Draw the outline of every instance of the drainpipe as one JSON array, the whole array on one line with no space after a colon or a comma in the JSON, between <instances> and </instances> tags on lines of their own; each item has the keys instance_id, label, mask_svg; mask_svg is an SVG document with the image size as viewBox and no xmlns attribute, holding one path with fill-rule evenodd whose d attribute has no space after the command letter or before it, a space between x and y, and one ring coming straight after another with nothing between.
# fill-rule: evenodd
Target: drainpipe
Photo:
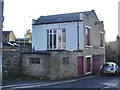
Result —
<instances>
[{"instance_id":1,"label":"drainpipe","mask_svg":"<svg viewBox=\"0 0 120 90\"><path fill-rule=\"evenodd\" d=\"M77 41L78 51L79 49L79 22L77 22Z\"/></svg>"}]
</instances>

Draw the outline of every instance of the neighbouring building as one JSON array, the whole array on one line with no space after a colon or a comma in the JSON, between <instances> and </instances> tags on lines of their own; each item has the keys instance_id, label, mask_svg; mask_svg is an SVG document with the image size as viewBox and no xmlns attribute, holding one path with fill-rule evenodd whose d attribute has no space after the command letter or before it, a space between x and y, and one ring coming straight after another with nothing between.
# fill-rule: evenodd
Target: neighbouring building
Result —
<instances>
[{"instance_id":1,"label":"neighbouring building","mask_svg":"<svg viewBox=\"0 0 120 90\"><path fill-rule=\"evenodd\" d=\"M2 50L6 50L7 51L11 50L15 50L16 45L12 43L15 43L15 40L16 38L13 32L14 31L2 31ZM18 46L17 45L17 47L18 47Z\"/></svg>"},{"instance_id":2,"label":"neighbouring building","mask_svg":"<svg viewBox=\"0 0 120 90\"><path fill-rule=\"evenodd\" d=\"M16 37L15 36L13 31L3 31L2 40L2 42L15 42Z\"/></svg>"},{"instance_id":3,"label":"neighbouring building","mask_svg":"<svg viewBox=\"0 0 120 90\"><path fill-rule=\"evenodd\" d=\"M32 51L32 42L30 38L18 38L14 41L19 45L20 50L23 51Z\"/></svg>"},{"instance_id":4,"label":"neighbouring building","mask_svg":"<svg viewBox=\"0 0 120 90\"><path fill-rule=\"evenodd\" d=\"M15 42L16 40L16 43L20 44L23 43L32 43L31 39L29 38L16 38Z\"/></svg>"},{"instance_id":5,"label":"neighbouring building","mask_svg":"<svg viewBox=\"0 0 120 90\"><path fill-rule=\"evenodd\" d=\"M32 31L32 46L33 52L29 52L23 53L22 57L23 59L22 68L23 68L22 72L25 74L33 76L42 77L50 77L50 79L59 79L72 77L76 77L84 75L93 73L94 74L98 74L100 70L100 65L101 65L106 62L105 61L105 36L104 38L105 33L103 21L99 21L99 20L94 10L90 10L92 11L79 12L75 13L62 14L46 16L42 16L36 20L33 20Z\"/></svg>"},{"instance_id":6,"label":"neighbouring building","mask_svg":"<svg viewBox=\"0 0 120 90\"><path fill-rule=\"evenodd\" d=\"M2 83L2 33L3 23L4 19L3 14L4 0L0 0L0 86Z\"/></svg>"}]
</instances>

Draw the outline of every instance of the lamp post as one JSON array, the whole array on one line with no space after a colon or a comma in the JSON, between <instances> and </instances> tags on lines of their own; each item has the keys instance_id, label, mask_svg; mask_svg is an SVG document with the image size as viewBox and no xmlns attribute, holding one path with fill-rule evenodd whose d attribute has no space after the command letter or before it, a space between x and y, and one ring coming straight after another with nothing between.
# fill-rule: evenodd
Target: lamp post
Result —
<instances>
[{"instance_id":1,"label":"lamp post","mask_svg":"<svg viewBox=\"0 0 120 90\"><path fill-rule=\"evenodd\" d=\"M25 46L25 36L26 26L25 28L26 21L26 17L24 17L24 48Z\"/></svg>"},{"instance_id":2,"label":"lamp post","mask_svg":"<svg viewBox=\"0 0 120 90\"><path fill-rule=\"evenodd\" d=\"M29 32L31 32L30 30L32 29L32 26L31 25L32 25L32 20L31 20L31 16L28 16L28 17L24 17L24 47L26 47L26 39L28 39L29 40L29 36L28 35L29 35ZM26 48L26 50L28 49ZM29 31L26 31L29 30ZM28 37L27 36L28 36Z\"/></svg>"}]
</instances>

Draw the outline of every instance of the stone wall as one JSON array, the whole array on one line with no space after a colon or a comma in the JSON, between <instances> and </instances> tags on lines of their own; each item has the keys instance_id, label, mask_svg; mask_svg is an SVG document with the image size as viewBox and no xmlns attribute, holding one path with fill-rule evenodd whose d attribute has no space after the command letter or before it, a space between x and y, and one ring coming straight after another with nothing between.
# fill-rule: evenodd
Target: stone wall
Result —
<instances>
[{"instance_id":1,"label":"stone wall","mask_svg":"<svg viewBox=\"0 0 120 90\"><path fill-rule=\"evenodd\" d=\"M20 75L21 73L21 53L18 51L3 51L2 64L3 75L1 76L6 77L13 77L17 75Z\"/></svg>"},{"instance_id":2,"label":"stone wall","mask_svg":"<svg viewBox=\"0 0 120 90\"><path fill-rule=\"evenodd\" d=\"M44 79L56 80L64 79L68 78L77 77L81 76L86 75L86 57L85 52L79 51L71 52L73 51L46 51L42 52L41 51L37 52L26 52L22 53L22 73L27 75L34 76ZM80 69L80 67L78 67L78 61L78 57L82 57L81 56L83 57L83 64L84 62L83 69L83 74L78 74L78 68ZM30 61L32 57L32 59L38 58L40 59L40 63L33 63L35 62L31 63ZM93 68L93 62L94 62L93 58L92 58L94 54L90 53L92 62L91 64L91 68ZM93 69L91 69L91 73L93 73ZM67 59L69 61L65 62L67 61L63 61ZM100 58L100 65L102 61ZM103 55L102 53L101 55Z\"/></svg>"},{"instance_id":3,"label":"stone wall","mask_svg":"<svg viewBox=\"0 0 120 90\"><path fill-rule=\"evenodd\" d=\"M49 53L44 52L46 53L40 52L25 52L23 53L22 54L22 73L26 75L35 76L41 78L48 79L49 77L49 67L50 69L49 65L50 57ZM36 62L31 63L30 61L31 57L32 59L39 58L40 59L40 63L34 63Z\"/></svg>"},{"instance_id":4,"label":"stone wall","mask_svg":"<svg viewBox=\"0 0 120 90\"><path fill-rule=\"evenodd\" d=\"M31 52L27 53L27 52L22 53L22 73L27 75L34 76L41 78L55 80L63 79L67 78L76 77L78 76L77 58L83 54L81 53L75 52L59 51L49 51L51 52L46 53L48 52L43 53L41 52ZM40 58L40 64L31 64L29 60L31 59L29 58ZM69 63L64 64L63 61L64 56L69 58Z\"/></svg>"},{"instance_id":5,"label":"stone wall","mask_svg":"<svg viewBox=\"0 0 120 90\"><path fill-rule=\"evenodd\" d=\"M77 61L78 56L80 56L83 54L81 53L72 52L62 51L58 51L54 52L50 52L51 56L50 67L50 75L51 77L50 78L51 80L62 79L74 77L77 77L78 76L78 72ZM64 63L63 58L67 58L65 57L69 58L69 59L68 63Z\"/></svg>"}]
</instances>

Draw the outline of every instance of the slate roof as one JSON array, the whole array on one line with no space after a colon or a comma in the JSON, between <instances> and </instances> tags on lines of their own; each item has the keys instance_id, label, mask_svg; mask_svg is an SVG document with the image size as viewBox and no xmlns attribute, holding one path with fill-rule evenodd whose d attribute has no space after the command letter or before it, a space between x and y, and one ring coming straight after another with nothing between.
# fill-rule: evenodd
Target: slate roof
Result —
<instances>
[{"instance_id":1,"label":"slate roof","mask_svg":"<svg viewBox=\"0 0 120 90\"><path fill-rule=\"evenodd\" d=\"M7 35L11 32L13 31L3 31L3 35Z\"/></svg>"},{"instance_id":2,"label":"slate roof","mask_svg":"<svg viewBox=\"0 0 120 90\"><path fill-rule=\"evenodd\" d=\"M83 13L87 15L94 11L95 10L90 10L92 11L80 12L73 13L61 14L55 15L43 16L39 17L35 22L35 25L41 24L45 24L56 23L69 22L80 21L80 13Z\"/></svg>"}]
</instances>

